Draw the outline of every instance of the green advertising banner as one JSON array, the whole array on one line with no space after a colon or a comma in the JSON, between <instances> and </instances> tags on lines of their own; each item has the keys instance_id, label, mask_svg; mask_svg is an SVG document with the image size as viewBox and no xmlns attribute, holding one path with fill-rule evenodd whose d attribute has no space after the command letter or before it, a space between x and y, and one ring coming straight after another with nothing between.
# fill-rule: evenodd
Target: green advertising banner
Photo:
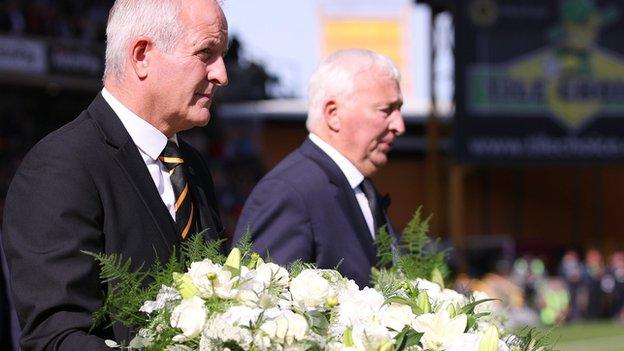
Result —
<instances>
[{"instance_id":1,"label":"green advertising banner","mask_svg":"<svg viewBox=\"0 0 624 351\"><path fill-rule=\"evenodd\" d=\"M619 162L624 161L624 1L572 0L549 1L517 0L467 0L458 5L456 16L456 94L455 143L458 160L469 163L532 163Z\"/></svg>"}]
</instances>

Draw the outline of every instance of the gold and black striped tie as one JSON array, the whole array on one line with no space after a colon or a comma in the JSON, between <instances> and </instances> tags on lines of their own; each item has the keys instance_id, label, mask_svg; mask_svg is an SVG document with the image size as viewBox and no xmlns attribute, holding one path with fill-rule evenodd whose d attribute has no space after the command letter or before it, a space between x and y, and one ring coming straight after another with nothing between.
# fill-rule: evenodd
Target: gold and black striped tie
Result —
<instances>
[{"instance_id":1,"label":"gold and black striped tie","mask_svg":"<svg viewBox=\"0 0 624 351\"><path fill-rule=\"evenodd\" d=\"M176 214L175 218L176 226L182 238L186 237L192 226L194 218L194 206L189 191L186 174L186 169L178 147L174 142L168 141L159 159L169 171L171 181L174 193Z\"/></svg>"}]
</instances>

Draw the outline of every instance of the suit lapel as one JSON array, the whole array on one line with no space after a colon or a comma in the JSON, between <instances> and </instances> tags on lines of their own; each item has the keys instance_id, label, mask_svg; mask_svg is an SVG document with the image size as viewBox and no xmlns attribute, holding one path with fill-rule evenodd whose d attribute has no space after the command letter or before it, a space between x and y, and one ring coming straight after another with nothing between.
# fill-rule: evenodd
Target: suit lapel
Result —
<instances>
[{"instance_id":1,"label":"suit lapel","mask_svg":"<svg viewBox=\"0 0 624 351\"><path fill-rule=\"evenodd\" d=\"M160 242L168 250L177 245L179 241L174 222L155 187L153 181L137 148L119 119L99 93L87 110L101 131L106 142L116 150L112 153L114 158L133 186L159 231Z\"/></svg>"},{"instance_id":2,"label":"suit lapel","mask_svg":"<svg viewBox=\"0 0 624 351\"><path fill-rule=\"evenodd\" d=\"M148 171L133 142L132 141L121 147L115 155L116 160L132 183L155 223L165 244L169 247L178 246L179 241L174 222L168 210L164 204L154 185L153 181Z\"/></svg>"},{"instance_id":3,"label":"suit lapel","mask_svg":"<svg viewBox=\"0 0 624 351\"><path fill-rule=\"evenodd\" d=\"M336 187L336 200L340 207L344 209L348 217L348 220L353 227L357 238L365 250L367 256L373 264L377 261L377 256L376 247L367 225L366 221L352 189L348 181L340 169L331 158L310 140L307 137L300 149L302 154L314 160L325 172L328 176L332 186Z\"/></svg>"}]
</instances>

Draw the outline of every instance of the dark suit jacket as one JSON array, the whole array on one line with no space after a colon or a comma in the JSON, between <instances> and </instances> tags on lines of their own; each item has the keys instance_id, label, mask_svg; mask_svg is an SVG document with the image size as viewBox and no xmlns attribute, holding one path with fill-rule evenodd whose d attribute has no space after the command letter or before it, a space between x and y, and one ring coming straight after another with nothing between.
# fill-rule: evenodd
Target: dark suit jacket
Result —
<instances>
[{"instance_id":1,"label":"dark suit jacket","mask_svg":"<svg viewBox=\"0 0 624 351\"><path fill-rule=\"evenodd\" d=\"M251 232L254 250L280 264L288 264L298 259L316 264L318 268L337 268L346 277L354 280L360 287L369 286L371 269L377 262L377 254L375 245L353 191L346 178L334 161L310 140L306 139L302 145L283 160L258 183L247 200L237 225L233 242L239 242L248 227Z\"/></svg>"},{"instance_id":2,"label":"dark suit jacket","mask_svg":"<svg viewBox=\"0 0 624 351\"><path fill-rule=\"evenodd\" d=\"M110 338L129 341L129 331L120 325L111 329L95 329L91 334L87 333L92 323L91 314L101 306L105 286L100 285L99 267L95 260L81 251L116 253L131 259L134 270L143 264L148 268L157 258L164 262L168 260L173 246L179 246L179 237L175 230L174 222L160 197L137 148L122 124L102 97L98 95L90 106L78 118L41 140L28 154L14 177L6 199L3 236L4 249L9 263L11 288L22 329L21 350L106 350L103 339ZM200 212L199 227L207 228L206 239L217 238L222 230L213 190L212 179L199 153L180 140L180 148L189 168L188 172L193 198Z\"/></svg>"}]
</instances>

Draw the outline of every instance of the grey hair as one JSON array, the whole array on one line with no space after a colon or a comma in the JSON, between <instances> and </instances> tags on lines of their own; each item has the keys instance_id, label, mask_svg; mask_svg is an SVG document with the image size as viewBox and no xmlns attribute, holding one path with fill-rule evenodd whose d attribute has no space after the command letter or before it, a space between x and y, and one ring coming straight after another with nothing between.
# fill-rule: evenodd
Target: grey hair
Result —
<instances>
[{"instance_id":1,"label":"grey hair","mask_svg":"<svg viewBox=\"0 0 624 351\"><path fill-rule=\"evenodd\" d=\"M173 51L183 33L184 29L179 19L180 7L179 0L117 0L110 11L106 32L107 41L106 46L104 80L110 77L119 78L123 72L124 64L128 58L127 53L132 40L140 36L148 37L161 51L169 53Z\"/></svg>"},{"instance_id":2,"label":"grey hair","mask_svg":"<svg viewBox=\"0 0 624 351\"><path fill-rule=\"evenodd\" d=\"M400 80L400 73L398 68L394 62L385 55L366 49L357 49L344 49L335 52L328 57L319 65L310 78L308 90L308 113L306 124L308 131L312 131L315 126L322 120L324 103L330 99L340 97L347 97L354 92L355 80L360 73L365 73L375 67L380 69L398 83Z\"/></svg>"}]
</instances>

